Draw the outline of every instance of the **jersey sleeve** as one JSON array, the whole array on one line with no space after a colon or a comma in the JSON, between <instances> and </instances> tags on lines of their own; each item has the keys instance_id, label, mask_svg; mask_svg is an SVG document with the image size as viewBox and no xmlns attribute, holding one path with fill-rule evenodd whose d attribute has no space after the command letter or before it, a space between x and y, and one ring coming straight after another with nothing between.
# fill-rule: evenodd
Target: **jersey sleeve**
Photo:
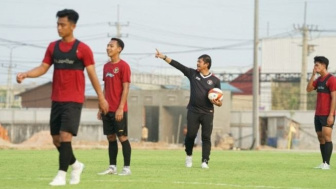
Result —
<instances>
[{"instance_id":1,"label":"jersey sleeve","mask_svg":"<svg viewBox=\"0 0 336 189\"><path fill-rule=\"evenodd\" d=\"M333 76L327 81L327 85L329 89L331 92L336 91L336 77Z\"/></svg>"},{"instance_id":2,"label":"jersey sleeve","mask_svg":"<svg viewBox=\"0 0 336 189\"><path fill-rule=\"evenodd\" d=\"M190 77L192 74L193 69L189 68L174 60L172 60L170 64L172 66L181 71L186 77L190 78Z\"/></svg>"},{"instance_id":3,"label":"jersey sleeve","mask_svg":"<svg viewBox=\"0 0 336 189\"><path fill-rule=\"evenodd\" d=\"M93 53L90 47L87 45L81 42L79 45L81 45L77 48L79 48L78 57L80 59L83 61L85 67L89 66L94 64L94 58Z\"/></svg>"},{"instance_id":4,"label":"jersey sleeve","mask_svg":"<svg viewBox=\"0 0 336 189\"><path fill-rule=\"evenodd\" d=\"M55 42L51 43L50 43L45 53L45 55L42 62L46 63L50 65L52 64L52 56L55 45Z\"/></svg>"},{"instance_id":5,"label":"jersey sleeve","mask_svg":"<svg viewBox=\"0 0 336 189\"><path fill-rule=\"evenodd\" d=\"M125 62L122 74L122 83L131 83L131 73L130 66L126 63Z\"/></svg>"},{"instance_id":6,"label":"jersey sleeve","mask_svg":"<svg viewBox=\"0 0 336 189\"><path fill-rule=\"evenodd\" d=\"M106 69L106 65L108 64L104 64L103 68L102 81L105 81Z\"/></svg>"}]
</instances>

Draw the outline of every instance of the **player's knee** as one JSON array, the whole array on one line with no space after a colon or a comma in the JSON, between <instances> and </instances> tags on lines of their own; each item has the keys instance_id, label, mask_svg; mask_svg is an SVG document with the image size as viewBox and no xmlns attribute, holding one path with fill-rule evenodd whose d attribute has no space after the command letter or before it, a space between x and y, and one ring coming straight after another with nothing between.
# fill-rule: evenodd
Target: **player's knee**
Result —
<instances>
[{"instance_id":1,"label":"player's knee","mask_svg":"<svg viewBox=\"0 0 336 189\"><path fill-rule=\"evenodd\" d=\"M111 142L114 141L116 141L116 135L107 135L107 140Z\"/></svg>"},{"instance_id":2,"label":"player's knee","mask_svg":"<svg viewBox=\"0 0 336 189\"><path fill-rule=\"evenodd\" d=\"M187 134L186 136L186 140L195 140L196 136L197 135Z\"/></svg>"},{"instance_id":3,"label":"player's knee","mask_svg":"<svg viewBox=\"0 0 336 189\"><path fill-rule=\"evenodd\" d=\"M331 136L324 136L323 140L325 141L323 142L331 142Z\"/></svg>"},{"instance_id":4,"label":"player's knee","mask_svg":"<svg viewBox=\"0 0 336 189\"><path fill-rule=\"evenodd\" d=\"M61 143L60 139L60 136L58 135L52 135L52 140L53 144L57 147L60 147L60 141Z\"/></svg>"},{"instance_id":5,"label":"player's knee","mask_svg":"<svg viewBox=\"0 0 336 189\"><path fill-rule=\"evenodd\" d=\"M120 135L122 136L118 136L118 138L120 142L124 142L124 141L128 140L128 137L124 135Z\"/></svg>"},{"instance_id":6,"label":"player's knee","mask_svg":"<svg viewBox=\"0 0 336 189\"><path fill-rule=\"evenodd\" d=\"M58 139L53 139L53 143L56 147L60 147L60 140Z\"/></svg>"},{"instance_id":7,"label":"player's knee","mask_svg":"<svg viewBox=\"0 0 336 189\"><path fill-rule=\"evenodd\" d=\"M323 138L318 138L320 144L324 144L325 143L325 139Z\"/></svg>"},{"instance_id":8,"label":"player's knee","mask_svg":"<svg viewBox=\"0 0 336 189\"><path fill-rule=\"evenodd\" d=\"M210 136L202 136L202 140L203 142L206 141L210 141Z\"/></svg>"}]
</instances>

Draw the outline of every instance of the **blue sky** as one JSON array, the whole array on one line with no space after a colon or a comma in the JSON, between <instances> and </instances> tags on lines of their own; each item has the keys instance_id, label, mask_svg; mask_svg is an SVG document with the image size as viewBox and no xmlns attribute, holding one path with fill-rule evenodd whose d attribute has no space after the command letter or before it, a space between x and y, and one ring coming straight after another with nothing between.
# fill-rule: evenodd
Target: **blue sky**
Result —
<instances>
[{"instance_id":1,"label":"blue sky","mask_svg":"<svg viewBox=\"0 0 336 189\"><path fill-rule=\"evenodd\" d=\"M130 64L133 72L142 72L151 73L157 70L169 68L164 62L154 58L155 48L157 48L173 58L190 67L195 67L197 59L201 54L209 54L213 60L213 69L234 66L248 66L253 64L253 22L254 0L143 0L139 1L129 0L99 0L95 1L83 0L0 0L0 86L7 83L10 52L12 52L13 73L11 78L14 82L16 73L28 70L40 64L43 58L46 48L50 42L58 39L55 14L59 10L66 8L72 8L79 12L80 16L75 33L76 37L89 45L93 50L97 67L97 74L101 79L102 67L108 59L105 53L106 45L112 36L116 34L116 27L112 25L117 21L117 6L120 6L120 23L129 24L121 29L122 35L129 35L123 39L126 45L121 57ZM299 25L303 24L304 0L259 0L260 8L259 34L261 38L269 36L299 36L298 32L294 30L293 24ZM316 32L311 35L336 35L336 0L307 0L307 24L317 26L321 30L331 30L334 32ZM52 69L47 74L38 79L28 79L25 83L37 82L42 83L52 80Z\"/></svg>"}]
</instances>

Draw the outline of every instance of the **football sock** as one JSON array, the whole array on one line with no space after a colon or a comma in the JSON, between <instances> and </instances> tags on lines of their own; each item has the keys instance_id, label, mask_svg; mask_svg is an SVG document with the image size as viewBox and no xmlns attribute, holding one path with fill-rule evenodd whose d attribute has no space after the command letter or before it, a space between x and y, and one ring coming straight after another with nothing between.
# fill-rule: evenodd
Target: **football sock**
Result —
<instances>
[{"instance_id":1,"label":"football sock","mask_svg":"<svg viewBox=\"0 0 336 189\"><path fill-rule=\"evenodd\" d=\"M124 166L130 166L131 154L131 146L129 142L129 140L125 140L127 141L121 142L122 146L122 148L124 159Z\"/></svg>"},{"instance_id":2,"label":"football sock","mask_svg":"<svg viewBox=\"0 0 336 189\"><path fill-rule=\"evenodd\" d=\"M109 146L108 151L109 153L110 165L116 165L117 159L118 149L118 145L117 141L109 141Z\"/></svg>"},{"instance_id":3,"label":"football sock","mask_svg":"<svg viewBox=\"0 0 336 189\"><path fill-rule=\"evenodd\" d=\"M333 144L330 140L330 142L326 142L325 145L325 162L330 165L330 160L332 153L333 148Z\"/></svg>"},{"instance_id":4,"label":"football sock","mask_svg":"<svg viewBox=\"0 0 336 189\"><path fill-rule=\"evenodd\" d=\"M325 159L325 144L320 144L320 150L322 158L322 159L323 164L326 160Z\"/></svg>"},{"instance_id":5,"label":"football sock","mask_svg":"<svg viewBox=\"0 0 336 189\"><path fill-rule=\"evenodd\" d=\"M70 164L68 165L73 165L76 161L76 159L73 153L72 154L70 161Z\"/></svg>"},{"instance_id":6,"label":"football sock","mask_svg":"<svg viewBox=\"0 0 336 189\"><path fill-rule=\"evenodd\" d=\"M61 170L67 172L68 167L71 159L71 157L73 154L71 143L72 142L61 142L59 158L59 170Z\"/></svg>"},{"instance_id":7,"label":"football sock","mask_svg":"<svg viewBox=\"0 0 336 189\"><path fill-rule=\"evenodd\" d=\"M76 159L73 153L72 154L72 158L71 156L70 164L68 165L73 165L76 161ZM60 147L56 147L58 151L59 153L60 151Z\"/></svg>"}]
</instances>

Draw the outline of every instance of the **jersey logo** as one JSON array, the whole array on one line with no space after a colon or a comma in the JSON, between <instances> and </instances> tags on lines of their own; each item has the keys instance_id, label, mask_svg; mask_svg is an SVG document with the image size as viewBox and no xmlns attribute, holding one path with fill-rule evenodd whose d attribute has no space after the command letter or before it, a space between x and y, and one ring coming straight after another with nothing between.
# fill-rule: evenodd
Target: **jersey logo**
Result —
<instances>
[{"instance_id":1,"label":"jersey logo","mask_svg":"<svg viewBox=\"0 0 336 189\"><path fill-rule=\"evenodd\" d=\"M116 73L120 72L119 71L119 68L117 67L115 68L114 68L113 72Z\"/></svg>"},{"instance_id":2,"label":"jersey logo","mask_svg":"<svg viewBox=\"0 0 336 189\"><path fill-rule=\"evenodd\" d=\"M201 77L200 79L197 75L195 79L200 80L201 80Z\"/></svg>"},{"instance_id":3,"label":"jersey logo","mask_svg":"<svg viewBox=\"0 0 336 189\"><path fill-rule=\"evenodd\" d=\"M112 73L108 72L108 74L107 72L105 77L111 77L111 79L114 75Z\"/></svg>"},{"instance_id":4,"label":"jersey logo","mask_svg":"<svg viewBox=\"0 0 336 189\"><path fill-rule=\"evenodd\" d=\"M212 80L208 80L207 83L208 85L212 85L213 83L213 81Z\"/></svg>"},{"instance_id":5,"label":"jersey logo","mask_svg":"<svg viewBox=\"0 0 336 189\"><path fill-rule=\"evenodd\" d=\"M73 60L67 59L69 58L63 59L58 59L54 58L54 63L61 64L74 64L75 61Z\"/></svg>"},{"instance_id":6,"label":"jersey logo","mask_svg":"<svg viewBox=\"0 0 336 189\"><path fill-rule=\"evenodd\" d=\"M325 86L318 86L317 89L322 90L326 89L323 87Z\"/></svg>"}]
</instances>

